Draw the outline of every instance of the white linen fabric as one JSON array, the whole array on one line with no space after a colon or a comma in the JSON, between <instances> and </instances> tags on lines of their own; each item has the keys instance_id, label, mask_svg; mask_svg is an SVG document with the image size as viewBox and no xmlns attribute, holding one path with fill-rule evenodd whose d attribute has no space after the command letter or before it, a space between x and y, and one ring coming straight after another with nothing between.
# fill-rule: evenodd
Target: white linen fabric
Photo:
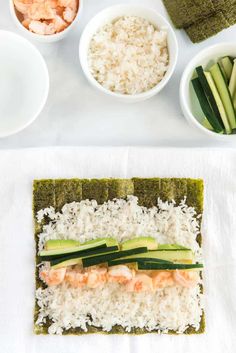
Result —
<instances>
[{"instance_id":1,"label":"white linen fabric","mask_svg":"<svg viewBox=\"0 0 236 353\"><path fill-rule=\"evenodd\" d=\"M234 353L236 345L236 155L236 150L200 149L168 149L124 147L110 148L96 147L82 147L78 148L52 148L0 151L0 353L113 353L174 352L203 353L207 352L222 353ZM33 334L34 278L34 249L32 207L32 180L39 178L72 178L114 177L129 178L134 176L145 177L184 177L203 178L205 183L205 208L202 228L205 265L206 323L206 331L205 335L176 336L149 334L143 336L115 335L55 336L37 336Z\"/></svg>"}]
</instances>

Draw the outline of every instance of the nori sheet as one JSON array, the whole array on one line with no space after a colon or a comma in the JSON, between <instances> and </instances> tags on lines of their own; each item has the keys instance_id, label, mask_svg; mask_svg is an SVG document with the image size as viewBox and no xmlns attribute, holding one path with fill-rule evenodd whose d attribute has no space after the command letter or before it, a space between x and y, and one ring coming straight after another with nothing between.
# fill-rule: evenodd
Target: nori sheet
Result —
<instances>
[{"instance_id":1,"label":"nori sheet","mask_svg":"<svg viewBox=\"0 0 236 353\"><path fill-rule=\"evenodd\" d=\"M203 181L200 179L178 178L135 178L131 179L59 179L35 180L33 184L33 212L35 228L35 234L36 268L35 275L36 289L45 286L40 280L38 274L38 270L39 258L37 254L38 244L38 235L42 230L43 225L50 220L45 220L43 224L38 224L36 220L36 215L39 210L46 207L53 206L56 210L60 211L63 205L75 201L80 201L83 199L96 199L99 204L114 198L126 198L127 195L136 195L139 199L139 204L143 206L150 207L156 205L157 199L160 198L164 201L168 201L175 200L177 205L186 195L188 206L193 206L196 210L197 214L202 214L203 210ZM71 329L63 332L64 335L73 334L75 335L97 333L110 334L131 334L139 335L151 332L144 329L134 329L129 333L126 332L123 327L117 325L113 327L111 331L107 333L100 328L92 326L88 326L88 332L84 332L81 328ZM39 308L35 301L34 324L34 330L35 334L48 334L48 328L51 323L49 318L43 326L36 325ZM190 327L183 333L188 334L197 334L204 333L205 329L205 316L203 312L201 319L200 327L197 332L193 327ZM201 244L202 238L200 234L197 240ZM173 331L169 331L169 334L177 334ZM155 329L152 333L158 333Z\"/></svg>"},{"instance_id":2,"label":"nori sheet","mask_svg":"<svg viewBox=\"0 0 236 353\"><path fill-rule=\"evenodd\" d=\"M162 0L172 21L176 28L184 28L190 39L194 43L200 42L218 33L224 29L236 23L236 0Z\"/></svg>"},{"instance_id":3,"label":"nori sheet","mask_svg":"<svg viewBox=\"0 0 236 353\"><path fill-rule=\"evenodd\" d=\"M215 9L212 0L162 0L172 21L176 28L182 28L187 27L194 23L207 17L215 13Z\"/></svg>"},{"instance_id":4,"label":"nori sheet","mask_svg":"<svg viewBox=\"0 0 236 353\"><path fill-rule=\"evenodd\" d=\"M185 30L192 42L195 43L200 42L218 33L224 29L229 27L231 25L230 24L224 15L222 11L220 11L215 14L203 20L193 24L187 28L185 28Z\"/></svg>"}]
</instances>

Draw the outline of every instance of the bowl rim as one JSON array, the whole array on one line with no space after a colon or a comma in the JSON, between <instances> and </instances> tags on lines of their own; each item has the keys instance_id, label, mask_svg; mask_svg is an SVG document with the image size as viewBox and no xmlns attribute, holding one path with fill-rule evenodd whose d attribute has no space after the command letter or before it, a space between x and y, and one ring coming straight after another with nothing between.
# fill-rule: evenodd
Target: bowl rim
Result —
<instances>
[{"instance_id":1,"label":"bowl rim","mask_svg":"<svg viewBox=\"0 0 236 353\"><path fill-rule=\"evenodd\" d=\"M204 60L203 56L207 56L211 50L216 50L218 49L223 51L224 49L227 50L227 48L235 48L236 52L236 44L232 42L220 42L222 43L217 43L203 49L194 56L187 65L182 74L179 87L179 98L181 107L183 114L187 121L191 123L200 130L204 133L214 138L222 140L231 139L236 137L236 134L221 134L210 130L204 127L197 119L193 114L188 103L186 93L186 86L189 85L190 81L188 77L191 73L193 73L199 59L202 58L202 62ZM221 53L225 56L227 54Z\"/></svg>"},{"instance_id":2,"label":"bowl rim","mask_svg":"<svg viewBox=\"0 0 236 353\"><path fill-rule=\"evenodd\" d=\"M74 19L69 26L62 31L54 34L47 35L43 35L35 33L30 31L22 25L16 14L15 6L13 0L9 0L9 4L10 12L14 21L18 28L19 28L30 37L33 39L38 40L42 42L49 42L59 40L64 38L70 31L75 25L78 21L78 20L81 15L83 9L84 1L85 0L79 0L79 5L77 13Z\"/></svg>"},{"instance_id":3,"label":"bowl rim","mask_svg":"<svg viewBox=\"0 0 236 353\"><path fill-rule=\"evenodd\" d=\"M34 45L28 40L22 36L18 34L11 31L4 30L0 30L0 34L2 34L16 38L18 41L25 42L30 49L37 55L38 59L43 71L44 71L45 79L45 85L44 94L42 97L41 102L35 113L32 116L25 124L23 124L19 127L12 129L11 130L11 131L7 133L2 133L0 130L0 138L4 138L18 133L25 129L35 121L43 109L46 103L48 97L50 84L49 74L47 66L45 61L42 55L35 45Z\"/></svg>"},{"instance_id":4,"label":"bowl rim","mask_svg":"<svg viewBox=\"0 0 236 353\"><path fill-rule=\"evenodd\" d=\"M152 7L136 4L128 4L122 3L106 7L93 16L87 23L84 28L80 38L79 47L79 57L81 66L85 75L90 83L100 91L113 97L128 101L136 100L144 100L153 96L157 93L161 91L168 82L172 76L176 67L177 62L178 58L178 43L176 35L171 25L168 20ZM171 65L169 65L168 72L166 72L162 80L156 85L152 88L147 91L140 93L131 95L114 92L107 89L100 84L93 76L87 68L87 65L84 64L88 60L84 60L85 56L84 51L84 43L87 43L86 37L87 31L91 25L96 19L110 11L110 10L121 9L121 8L138 9L136 8L143 9L152 13L159 19L164 23L168 31L168 34L172 37L174 50L174 54L171 60Z\"/></svg>"}]
</instances>

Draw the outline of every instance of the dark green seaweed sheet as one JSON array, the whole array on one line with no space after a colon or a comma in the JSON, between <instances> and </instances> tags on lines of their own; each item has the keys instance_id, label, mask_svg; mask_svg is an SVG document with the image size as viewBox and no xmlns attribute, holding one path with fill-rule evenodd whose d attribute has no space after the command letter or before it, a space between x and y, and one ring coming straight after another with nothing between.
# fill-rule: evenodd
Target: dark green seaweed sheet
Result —
<instances>
[{"instance_id":1,"label":"dark green seaweed sheet","mask_svg":"<svg viewBox=\"0 0 236 353\"><path fill-rule=\"evenodd\" d=\"M182 28L186 27L215 13L215 9L212 0L162 0L167 10L172 21L176 28Z\"/></svg>"},{"instance_id":2,"label":"dark green seaweed sheet","mask_svg":"<svg viewBox=\"0 0 236 353\"><path fill-rule=\"evenodd\" d=\"M230 26L229 21L225 18L224 13L220 11L206 19L194 24L187 28L185 28L186 32L190 38L192 42L197 43L195 42L200 42L216 34L226 28Z\"/></svg>"},{"instance_id":3,"label":"dark green seaweed sheet","mask_svg":"<svg viewBox=\"0 0 236 353\"><path fill-rule=\"evenodd\" d=\"M38 235L42 230L43 224L39 225L36 221L36 214L40 209L51 206L60 211L63 205L75 201L80 201L83 199L96 199L99 204L114 198L126 198L127 195L134 195L138 196L140 205L150 207L156 205L158 197L165 201L170 201L175 200L177 205L186 195L188 206L194 207L199 215L203 213L203 181L200 179L178 178L134 178L132 179L73 179L41 180L35 180L33 186L33 210L35 229L36 250L38 248ZM39 308L35 301L34 326L34 332L37 334L47 334L51 323L49 319L43 326L36 325ZM71 334L77 335L95 333L106 333L100 328L92 326L88 326L88 332L84 332L81 328L71 329L63 332L64 335ZM195 331L194 327L189 327L184 334L199 334L205 332L205 317L203 312L199 330ZM119 326L114 326L108 334L127 334L123 327ZM38 268L36 267L35 279L36 283L36 289L40 287L44 287L44 285L40 280L38 274ZM144 334L150 332L144 329L134 328L129 334ZM40 262L36 251L36 265ZM197 238L200 245L202 239L201 235ZM176 334L176 332L169 331L169 334ZM157 333L156 329L150 333Z\"/></svg>"},{"instance_id":4,"label":"dark green seaweed sheet","mask_svg":"<svg viewBox=\"0 0 236 353\"><path fill-rule=\"evenodd\" d=\"M190 39L194 43L200 42L218 33L224 29L236 23L236 9L235 11L236 0L162 0L167 10L172 21L176 28L184 28Z\"/></svg>"}]
</instances>

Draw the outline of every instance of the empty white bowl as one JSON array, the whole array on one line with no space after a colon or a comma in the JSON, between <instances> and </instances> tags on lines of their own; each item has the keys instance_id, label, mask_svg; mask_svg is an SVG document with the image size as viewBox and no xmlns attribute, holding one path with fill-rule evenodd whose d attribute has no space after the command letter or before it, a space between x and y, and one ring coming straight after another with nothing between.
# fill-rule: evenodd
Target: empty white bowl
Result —
<instances>
[{"instance_id":1,"label":"empty white bowl","mask_svg":"<svg viewBox=\"0 0 236 353\"><path fill-rule=\"evenodd\" d=\"M225 56L229 56L236 57L236 43L220 43L207 48L198 53L189 63L184 71L181 79L180 88L180 102L183 113L188 122L210 137L216 138L216 139L224 141L236 140L236 135L234 134L230 135L220 134L210 130L204 127L200 122L204 117L204 115L199 104L191 83L195 68L201 65L205 69L210 65L217 61L221 58Z\"/></svg>"},{"instance_id":2,"label":"empty white bowl","mask_svg":"<svg viewBox=\"0 0 236 353\"><path fill-rule=\"evenodd\" d=\"M58 41L66 37L73 27L74 28L79 22L81 17L81 13L83 8L83 0L79 0L79 6L78 11L74 20L73 21L67 28L60 32L55 34L49 35L40 35L32 32L23 26L20 20L21 16L16 10L14 5L13 0L10 0L10 11L13 19L18 28L30 39L36 40L40 42L46 43L50 43Z\"/></svg>"},{"instance_id":3,"label":"empty white bowl","mask_svg":"<svg viewBox=\"0 0 236 353\"><path fill-rule=\"evenodd\" d=\"M94 17L92 18L86 26L82 34L79 47L79 54L81 65L85 75L90 83L101 92L125 102L136 102L145 100L157 94L166 85L173 73L176 65L178 53L178 47L176 37L174 32L167 20L154 10L150 8L138 5L132 5L120 4L105 9L100 12ZM167 36L169 55L169 67L163 79L153 88L143 93L132 95L127 95L113 92L103 87L93 76L90 71L88 63L88 52L90 43L93 36L98 30L106 24L109 23L122 16L135 16L144 18L154 25L154 26L167 31Z\"/></svg>"},{"instance_id":4,"label":"empty white bowl","mask_svg":"<svg viewBox=\"0 0 236 353\"><path fill-rule=\"evenodd\" d=\"M11 135L20 131L33 122L42 110L46 102L49 89L49 77L47 67L43 58L37 49L27 40L18 35L11 32L1 30L0 33L0 137L5 137Z\"/></svg>"}]
</instances>

